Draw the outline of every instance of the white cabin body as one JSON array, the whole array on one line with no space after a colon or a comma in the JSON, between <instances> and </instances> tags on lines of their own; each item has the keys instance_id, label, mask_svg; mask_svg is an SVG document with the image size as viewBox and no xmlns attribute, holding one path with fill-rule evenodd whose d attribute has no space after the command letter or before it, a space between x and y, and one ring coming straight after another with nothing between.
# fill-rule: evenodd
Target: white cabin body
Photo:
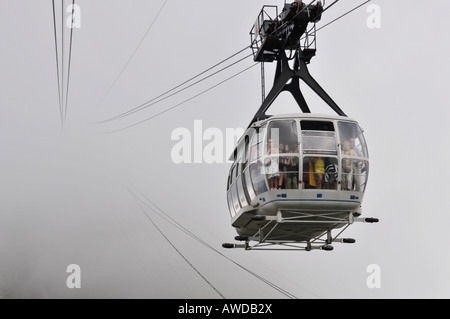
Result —
<instances>
[{"instance_id":1,"label":"white cabin body","mask_svg":"<svg viewBox=\"0 0 450 319\"><path fill-rule=\"evenodd\" d=\"M369 156L362 130L356 121L339 115L297 114L277 115L253 124L239 141L232 156L233 164L230 170L227 186L228 207L232 218L231 222L240 236L253 237L261 228L251 217L256 216L276 216L279 212L286 218L298 216L299 213L313 219L317 216L317 223L301 224L281 224L273 230L268 239L299 241L307 241L330 228L329 223L321 224L322 216L327 213L337 217L352 214L359 217L368 178L369 166ZM338 228L344 225L338 224L331 228Z\"/></svg>"}]
</instances>

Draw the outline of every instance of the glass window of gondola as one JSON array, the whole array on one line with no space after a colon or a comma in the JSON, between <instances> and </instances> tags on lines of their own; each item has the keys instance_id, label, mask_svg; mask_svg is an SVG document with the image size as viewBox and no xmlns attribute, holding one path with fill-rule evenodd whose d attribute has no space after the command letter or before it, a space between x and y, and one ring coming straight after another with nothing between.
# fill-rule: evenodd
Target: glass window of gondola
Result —
<instances>
[{"instance_id":1,"label":"glass window of gondola","mask_svg":"<svg viewBox=\"0 0 450 319\"><path fill-rule=\"evenodd\" d=\"M276 120L270 122L268 126L265 151L264 166L266 178L270 189L298 189L299 177L299 152L298 147L299 145L297 123L295 120Z\"/></svg>"},{"instance_id":2,"label":"glass window of gondola","mask_svg":"<svg viewBox=\"0 0 450 319\"><path fill-rule=\"evenodd\" d=\"M339 171L338 160L336 157L326 156L305 156L303 159L303 168L302 189L321 189L338 190L338 177Z\"/></svg>"},{"instance_id":3,"label":"glass window of gondola","mask_svg":"<svg viewBox=\"0 0 450 319\"><path fill-rule=\"evenodd\" d=\"M357 123L347 122L339 122L338 124L340 137L341 151L341 156L342 160L341 164L342 170L342 190L347 191L351 191L364 192L367 184L369 169L368 152L366 142L364 138L362 130Z\"/></svg>"},{"instance_id":4,"label":"glass window of gondola","mask_svg":"<svg viewBox=\"0 0 450 319\"><path fill-rule=\"evenodd\" d=\"M232 190L228 191L227 196L227 200L230 213L233 218L236 214L235 209L234 211L233 203L231 195L231 191Z\"/></svg>"},{"instance_id":5,"label":"glass window of gondola","mask_svg":"<svg viewBox=\"0 0 450 319\"><path fill-rule=\"evenodd\" d=\"M248 157L251 163L254 162L263 155L263 142L266 129L266 125L262 127L254 130L256 130L256 131L251 140L250 147L250 153Z\"/></svg>"},{"instance_id":6,"label":"glass window of gondola","mask_svg":"<svg viewBox=\"0 0 450 319\"><path fill-rule=\"evenodd\" d=\"M244 190L243 179L243 166L244 158L243 160L244 152L244 147L241 147L238 152L237 161L237 172L236 170L237 179L236 183L237 189L237 194L240 205L243 209L244 208L249 205L248 204L247 196Z\"/></svg>"},{"instance_id":7,"label":"glass window of gondola","mask_svg":"<svg viewBox=\"0 0 450 319\"><path fill-rule=\"evenodd\" d=\"M237 193L237 187L236 183L232 185L231 190L231 197L232 203L234 210L236 213L240 211L241 207L239 201Z\"/></svg>"},{"instance_id":8,"label":"glass window of gondola","mask_svg":"<svg viewBox=\"0 0 450 319\"><path fill-rule=\"evenodd\" d=\"M333 121L306 120L302 120L300 124L302 131L302 146L304 155L302 165L302 189L323 189L338 190L338 185L339 168L338 161L338 151L335 128Z\"/></svg>"},{"instance_id":9,"label":"glass window of gondola","mask_svg":"<svg viewBox=\"0 0 450 319\"><path fill-rule=\"evenodd\" d=\"M236 178L236 165L234 165L231 170L231 179L230 184L233 184L235 182Z\"/></svg>"},{"instance_id":10,"label":"glass window of gondola","mask_svg":"<svg viewBox=\"0 0 450 319\"><path fill-rule=\"evenodd\" d=\"M250 203L255 199L256 195L255 191L252 184L250 176L250 143L255 133L255 130L250 130L250 134L248 134L245 138L245 152L244 154L245 158L243 166L243 183L245 188L247 192L248 198L249 203Z\"/></svg>"},{"instance_id":11,"label":"glass window of gondola","mask_svg":"<svg viewBox=\"0 0 450 319\"><path fill-rule=\"evenodd\" d=\"M280 153L279 162L279 169L280 173L278 187L280 189L299 189L299 162L298 147L291 149L287 144L283 153Z\"/></svg>"},{"instance_id":12,"label":"glass window of gondola","mask_svg":"<svg viewBox=\"0 0 450 319\"><path fill-rule=\"evenodd\" d=\"M271 121L268 127L267 132L267 148L272 147L269 144L270 139L273 143L273 147L278 148L279 152L280 153L284 152L284 146L288 145L291 149L295 149L298 145L299 141L298 140L297 123L293 120L279 120L275 121Z\"/></svg>"},{"instance_id":13,"label":"glass window of gondola","mask_svg":"<svg viewBox=\"0 0 450 319\"><path fill-rule=\"evenodd\" d=\"M237 182L237 188L239 201L242 208L244 208L248 206L248 202L247 197L244 191L243 185L243 181L242 176L239 176Z\"/></svg>"},{"instance_id":14,"label":"glass window of gondola","mask_svg":"<svg viewBox=\"0 0 450 319\"><path fill-rule=\"evenodd\" d=\"M366 187L367 183L369 168L369 162L364 160L357 160L350 158L342 158L342 190L349 191L364 192Z\"/></svg>"},{"instance_id":15,"label":"glass window of gondola","mask_svg":"<svg viewBox=\"0 0 450 319\"><path fill-rule=\"evenodd\" d=\"M233 216L240 211L241 207L237 191L237 182L238 169L238 165L234 164L231 170L230 175L230 186L228 192L228 202L230 210L230 212Z\"/></svg>"},{"instance_id":16,"label":"glass window of gondola","mask_svg":"<svg viewBox=\"0 0 450 319\"><path fill-rule=\"evenodd\" d=\"M267 191L267 186L264 174L264 170L262 162L264 153L264 138L266 131L267 125L265 125L259 128L258 128L252 139L250 143L250 147L249 162L250 160L249 173L251 182L256 195L259 195Z\"/></svg>"},{"instance_id":17,"label":"glass window of gondola","mask_svg":"<svg viewBox=\"0 0 450 319\"><path fill-rule=\"evenodd\" d=\"M332 122L324 121L301 121L303 149L304 154L318 154L333 155L337 155L337 147L334 126Z\"/></svg>"},{"instance_id":18,"label":"glass window of gondola","mask_svg":"<svg viewBox=\"0 0 450 319\"><path fill-rule=\"evenodd\" d=\"M340 137L341 151L345 150L344 149L344 144L347 140L350 144L350 149L354 151L356 155L368 158L368 152L366 143L365 139L363 135L363 131L357 123L345 122L342 121L338 123Z\"/></svg>"}]
</instances>

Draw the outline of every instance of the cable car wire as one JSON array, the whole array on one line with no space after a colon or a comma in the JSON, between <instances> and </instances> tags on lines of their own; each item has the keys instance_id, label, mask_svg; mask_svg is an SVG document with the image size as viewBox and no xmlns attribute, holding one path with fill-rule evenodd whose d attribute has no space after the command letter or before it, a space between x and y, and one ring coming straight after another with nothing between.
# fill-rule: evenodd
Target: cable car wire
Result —
<instances>
[{"instance_id":1,"label":"cable car wire","mask_svg":"<svg viewBox=\"0 0 450 319\"><path fill-rule=\"evenodd\" d=\"M252 275L286 296L292 299L298 299L297 297L276 285L272 283L266 279L258 275L252 271L236 262L219 251L207 243L190 231L183 226L166 213L157 205L145 194L139 191L149 202L163 214L173 222L167 221L181 230L192 238L221 256L225 258L242 269L246 271ZM145 206L149 207L153 212L157 213L156 211L147 205Z\"/></svg>"},{"instance_id":2,"label":"cable car wire","mask_svg":"<svg viewBox=\"0 0 450 319\"><path fill-rule=\"evenodd\" d=\"M116 84L130 63L143 43L146 38L151 30L153 26L162 12L168 1L169 0L165 0L165 1L161 7L150 25L136 47L127 61L123 67L110 86L105 94L97 105L98 106L102 104L105 99L110 93L113 88Z\"/></svg>"},{"instance_id":3,"label":"cable car wire","mask_svg":"<svg viewBox=\"0 0 450 319\"><path fill-rule=\"evenodd\" d=\"M97 123L104 123L119 119L135 113L150 107L167 99L188 89L202 82L235 65L243 61L254 54L251 54L209 75L177 91L158 100L152 99L152 100L141 105L131 110L121 114L109 119ZM151 103L151 101L155 101ZM178 86L179 87L182 85Z\"/></svg>"},{"instance_id":4,"label":"cable car wire","mask_svg":"<svg viewBox=\"0 0 450 319\"><path fill-rule=\"evenodd\" d=\"M148 101L126 112L120 114L112 118L102 121L96 123L103 123L111 121L125 116L136 112L143 108L156 104L164 99L160 99L160 98L176 90L190 82L196 79L219 66L224 63L235 57L246 50L250 48L250 46L247 46L223 60L210 67L180 84ZM195 84L193 84L181 90L177 91L177 93L174 93L169 96L170 97L176 94L181 92L186 89L191 87ZM196 82L197 84L218 73L219 71L203 79ZM230 67L237 63L233 63L233 64L229 66L222 69L222 71ZM251 57L250 55L245 58ZM239 62L244 59L242 59L237 62ZM155 101L155 103L151 103ZM169 97L164 98L165 99Z\"/></svg>"},{"instance_id":5,"label":"cable car wire","mask_svg":"<svg viewBox=\"0 0 450 319\"><path fill-rule=\"evenodd\" d=\"M368 0L363 3L357 6L343 14L330 22L319 28L315 31L317 32L322 29L330 25L346 16L354 11L358 9L364 5L372 1L373 0Z\"/></svg>"},{"instance_id":6,"label":"cable car wire","mask_svg":"<svg viewBox=\"0 0 450 319\"><path fill-rule=\"evenodd\" d=\"M153 119L170 111L182 105L187 103L204 94L225 83L245 72L259 64L257 63L256 63L248 67L241 71L231 76L217 84L199 93L194 96L175 105L169 108L159 112L156 114L150 117L123 128L105 133L114 133L122 131L133 127Z\"/></svg>"},{"instance_id":7,"label":"cable car wire","mask_svg":"<svg viewBox=\"0 0 450 319\"><path fill-rule=\"evenodd\" d=\"M119 132L135 126L159 116L181 105L186 103L207 92L222 84L227 81L230 80L241 73L249 69L249 67L243 71L239 72L239 73L200 93L187 100L158 113L151 117L131 125L118 130L112 131L109 133ZM316 30L316 34L320 30L334 23L354 11L373 0L368 0L348 11L330 22L321 27ZM123 113L120 115L105 121L99 123L107 122L111 120L116 119L122 118L126 116L125 114L131 114L137 112L139 108L141 108L149 102L147 102L137 107L130 111ZM325 10L327 10L340 0L336 0L328 6ZM236 55L242 52L251 47L252 46L248 46L243 49L234 55ZM305 9L302 9L298 14L302 12ZM232 57L225 59L224 61L228 60ZM170 96L176 95L175 93ZM203 74L207 71L204 71ZM192 87L192 85L188 87ZM150 101L154 101L156 99ZM174 89L170 90L173 91Z\"/></svg>"},{"instance_id":8,"label":"cable car wire","mask_svg":"<svg viewBox=\"0 0 450 319\"><path fill-rule=\"evenodd\" d=\"M56 17L55 4L55 0L52 0L53 14L54 35L55 48L56 56L56 69L57 73L58 91L59 106L60 112L61 125L63 126L63 109L61 91L61 82L60 73L59 54L58 45L57 34Z\"/></svg>"},{"instance_id":9,"label":"cable car wire","mask_svg":"<svg viewBox=\"0 0 450 319\"><path fill-rule=\"evenodd\" d=\"M127 187L123 185L124 187L133 197L159 216L178 229L195 240L213 251L234 264L240 268L247 272L256 278L287 297L291 299L298 299L296 296L290 293L273 283L238 263L222 253L197 236L182 225L165 212L157 205L145 194L139 190L138 191L145 199L155 207L159 211L157 211L147 203L141 199L135 194Z\"/></svg>"},{"instance_id":10,"label":"cable car wire","mask_svg":"<svg viewBox=\"0 0 450 319\"><path fill-rule=\"evenodd\" d=\"M137 199L135 200L147 218L153 225L164 238L172 247L186 262L210 287L218 294L219 294L222 299L226 299L224 295L220 292L218 290L211 282L207 280L205 276L203 276L201 272L192 264L170 240L164 233L157 225L154 220L150 217L146 210L145 210Z\"/></svg>"},{"instance_id":11,"label":"cable car wire","mask_svg":"<svg viewBox=\"0 0 450 319\"><path fill-rule=\"evenodd\" d=\"M203 245L212 250L233 263L248 272L255 277L260 280L267 284L281 293L293 299L298 299L293 295L267 280L241 265L231 259L223 254L219 251L204 241L187 229L175 220L169 215L167 214L158 206L146 195L139 191L147 200L163 214L168 217L166 218L162 216L146 203L141 200L131 193L135 198L143 203L147 207L155 213L180 230ZM169 217L170 221L166 219Z\"/></svg>"},{"instance_id":12,"label":"cable car wire","mask_svg":"<svg viewBox=\"0 0 450 319\"><path fill-rule=\"evenodd\" d=\"M70 38L69 54L68 63L67 83L66 91L65 104L64 115L64 119L65 121L67 117L68 101L69 92L70 80L71 65L72 57L72 50L73 38L74 20L75 0L72 0L72 9Z\"/></svg>"},{"instance_id":13,"label":"cable car wire","mask_svg":"<svg viewBox=\"0 0 450 319\"><path fill-rule=\"evenodd\" d=\"M335 1L325 8L322 13L326 11L338 2L341 0L335 0Z\"/></svg>"},{"instance_id":14,"label":"cable car wire","mask_svg":"<svg viewBox=\"0 0 450 319\"><path fill-rule=\"evenodd\" d=\"M278 291L288 297L294 299L299 299L295 297L295 296L276 285L272 283L266 279L258 275L254 272L236 262L219 251L207 243L190 231L183 226L175 220L169 215L167 214L157 205L146 195L140 192L149 202L163 214L169 218L173 223L169 221L168 222L175 226L194 239L203 245L217 253L242 269L246 271L255 277ZM157 213L156 211L147 205L145 206L149 207L153 212Z\"/></svg>"},{"instance_id":15,"label":"cable car wire","mask_svg":"<svg viewBox=\"0 0 450 319\"><path fill-rule=\"evenodd\" d=\"M62 0L61 11L61 79L62 85L61 83L62 89L61 96L62 102L62 128L64 131L64 117L65 119L64 110L65 109L64 102L64 90L65 86L64 81L64 67L65 69L64 52L65 41L64 34L64 14L65 0Z\"/></svg>"}]
</instances>

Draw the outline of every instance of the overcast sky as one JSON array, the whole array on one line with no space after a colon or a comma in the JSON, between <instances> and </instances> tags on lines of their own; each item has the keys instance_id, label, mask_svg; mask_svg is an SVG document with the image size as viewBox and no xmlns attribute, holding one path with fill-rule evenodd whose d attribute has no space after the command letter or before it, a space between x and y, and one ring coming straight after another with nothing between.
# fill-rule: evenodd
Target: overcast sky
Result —
<instances>
[{"instance_id":1,"label":"overcast sky","mask_svg":"<svg viewBox=\"0 0 450 319\"><path fill-rule=\"evenodd\" d=\"M367 28L367 5L318 33L318 50L309 70L346 113L364 128L371 158L369 182L363 204L363 216L380 218L380 224L354 224L344 234L357 239L355 245L335 245L334 252L274 252L223 250L220 244L233 241L236 232L231 226L226 199L226 186L229 164L174 164L171 158L173 130L182 127L193 130L194 120L202 120L204 129L211 127L220 129L246 127L257 110L261 101L259 68L254 68L209 92L154 119L120 132L108 133L143 120L186 100L251 65L250 58L211 79L146 110L107 124L95 124L124 112L159 95L249 45L249 32L263 4L283 5L284 1L230 0L225 2L169 0L127 67L105 98L106 93L148 29L164 1L76 0L81 9L81 28L74 30L70 87L65 130L61 131L51 0L0 0L0 146L0 297L65 298L135 297L142 298L220 298L219 294L199 276L155 228L149 217L193 266L226 298L284 298L286 297L215 252L192 239L146 207L142 210L127 188L147 203L144 194L174 220L231 259L300 298L450 298L450 253L446 246L450 222L448 122L450 115L447 99L449 60L448 21L449 1L435 0L432 11L419 0L371 1L381 7L381 29ZM325 13L319 27L359 4L363 0L342 0ZM81 289L68 290L66 266L77 263L81 268ZM282 94L269 113L288 113L297 111L294 99ZM368 289L366 267L372 264L381 266L381 289ZM313 112L333 114L313 94L305 90ZM272 81L274 65L267 65L268 86ZM56 2L58 22L61 18L60 1ZM69 53L66 29L65 60Z\"/></svg>"}]
</instances>

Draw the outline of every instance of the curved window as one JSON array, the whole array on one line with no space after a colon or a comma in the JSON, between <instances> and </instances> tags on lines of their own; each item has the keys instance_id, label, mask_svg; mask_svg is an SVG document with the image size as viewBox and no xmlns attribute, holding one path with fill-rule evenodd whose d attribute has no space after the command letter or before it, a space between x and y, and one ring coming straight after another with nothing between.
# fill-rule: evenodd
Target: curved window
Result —
<instances>
[{"instance_id":1,"label":"curved window","mask_svg":"<svg viewBox=\"0 0 450 319\"><path fill-rule=\"evenodd\" d=\"M243 166L242 172L243 186L245 189L246 193L248 197L247 199L249 204L253 201L256 196L255 192L251 183L251 181L248 166L249 168L250 158L250 140L251 142L256 131L255 129L252 129L249 134L245 137L245 153L244 151L245 160Z\"/></svg>"},{"instance_id":2,"label":"curved window","mask_svg":"<svg viewBox=\"0 0 450 319\"><path fill-rule=\"evenodd\" d=\"M234 183L236 179L236 165L234 165L231 170L230 177L231 175L230 185Z\"/></svg>"},{"instance_id":3,"label":"curved window","mask_svg":"<svg viewBox=\"0 0 450 319\"><path fill-rule=\"evenodd\" d=\"M250 170L247 166L244 170L244 174L245 186L247 190L249 197L250 202L252 202L256 196L256 195L255 191L251 182L250 175Z\"/></svg>"},{"instance_id":4,"label":"curved window","mask_svg":"<svg viewBox=\"0 0 450 319\"><path fill-rule=\"evenodd\" d=\"M250 144L250 150L249 159L250 163L247 174L250 178L249 180L253 186L254 191L256 196L267 191L267 188L264 176L264 171L261 159L264 153L264 137L266 133L266 129L267 125L265 125L260 128L256 130L258 131L253 136L252 140ZM249 190L250 197L251 195ZM249 187L246 188L250 189Z\"/></svg>"},{"instance_id":5,"label":"curved window","mask_svg":"<svg viewBox=\"0 0 450 319\"><path fill-rule=\"evenodd\" d=\"M243 184L242 176L239 176L236 184L237 185L238 197L241 207L244 208L249 205L244 191Z\"/></svg>"},{"instance_id":6,"label":"curved window","mask_svg":"<svg viewBox=\"0 0 450 319\"><path fill-rule=\"evenodd\" d=\"M297 125L296 121L292 120L278 120L270 122L270 123L267 129L267 143L265 148L267 153L272 148L278 148L278 152L281 153L285 152L285 146L288 146L290 150L294 150L298 147L299 143L298 138ZM269 143L272 142L272 145Z\"/></svg>"},{"instance_id":7,"label":"curved window","mask_svg":"<svg viewBox=\"0 0 450 319\"><path fill-rule=\"evenodd\" d=\"M249 205L248 204L246 194L244 190L242 178L242 172L244 153L244 148L241 147L241 148L238 153L238 163L236 167L236 174L237 176L236 183L238 200L240 204L241 207L244 208Z\"/></svg>"},{"instance_id":8,"label":"curved window","mask_svg":"<svg viewBox=\"0 0 450 319\"><path fill-rule=\"evenodd\" d=\"M256 133L257 134L254 134L251 140L250 154L248 156L250 162L254 162L263 155L263 149L264 145L263 141L266 129L266 126L262 126L264 127L258 129Z\"/></svg>"},{"instance_id":9,"label":"curved window","mask_svg":"<svg viewBox=\"0 0 450 319\"><path fill-rule=\"evenodd\" d=\"M235 165L233 165L230 175L230 187L228 193L229 199L228 197L229 205L231 207L230 211L233 216L239 212L241 208L240 203L239 205L239 200L236 187L237 183L236 184L237 179L239 164Z\"/></svg>"},{"instance_id":10,"label":"curved window","mask_svg":"<svg viewBox=\"0 0 450 319\"><path fill-rule=\"evenodd\" d=\"M255 130L251 130L245 137L245 144L241 143L234 152L234 163L230 170L227 186L228 193L227 194L227 198L230 212L233 217L243 208L248 206L255 196L254 190L250 180L248 165L248 161L250 156L249 147L249 141L254 139L257 146L257 138L255 139ZM262 137L260 137L260 138L262 142Z\"/></svg>"},{"instance_id":11,"label":"curved window","mask_svg":"<svg viewBox=\"0 0 450 319\"><path fill-rule=\"evenodd\" d=\"M345 122L340 122L338 123L340 138L341 150L344 150L346 144L348 143L351 150L355 152L357 156L368 158L369 157L366 142L362 130L357 123Z\"/></svg>"},{"instance_id":12,"label":"curved window","mask_svg":"<svg viewBox=\"0 0 450 319\"><path fill-rule=\"evenodd\" d=\"M239 202L237 194L236 185L237 184L233 184L231 188L231 194L232 204L235 212L237 213L239 212L241 208Z\"/></svg>"},{"instance_id":13,"label":"curved window","mask_svg":"<svg viewBox=\"0 0 450 319\"><path fill-rule=\"evenodd\" d=\"M231 195L231 191L232 190L228 191L227 198L228 205L231 216L234 217L236 214L235 209L234 211Z\"/></svg>"},{"instance_id":14,"label":"curved window","mask_svg":"<svg viewBox=\"0 0 450 319\"><path fill-rule=\"evenodd\" d=\"M360 167L359 176L359 181L357 181L358 184L356 185L360 185L360 191L363 192L365 191L367 185L369 172L369 161L360 161L362 162Z\"/></svg>"},{"instance_id":15,"label":"curved window","mask_svg":"<svg viewBox=\"0 0 450 319\"><path fill-rule=\"evenodd\" d=\"M364 192L367 184L368 174L369 170L368 153L366 142L364 138L362 130L357 123L345 122L339 122L338 124L341 144L342 170L342 185L341 189L348 191Z\"/></svg>"},{"instance_id":16,"label":"curved window","mask_svg":"<svg viewBox=\"0 0 450 319\"><path fill-rule=\"evenodd\" d=\"M369 167L369 162L362 160L355 160L355 158L350 158L344 157L342 160L342 190L349 191L364 192L366 187L368 177Z\"/></svg>"},{"instance_id":17,"label":"curved window","mask_svg":"<svg viewBox=\"0 0 450 319\"><path fill-rule=\"evenodd\" d=\"M256 195L259 195L267 191L266 180L265 182L264 173L263 167L260 160L255 163L252 163L249 168L251 180L255 191Z\"/></svg>"},{"instance_id":18,"label":"curved window","mask_svg":"<svg viewBox=\"0 0 450 319\"><path fill-rule=\"evenodd\" d=\"M237 191L236 195L232 194L233 198L233 203L235 207L236 213L240 209L237 209L235 201L237 200L239 203L241 208L245 208L248 204L247 196L245 192L242 178L243 170L243 166L245 165L243 162L245 157L244 153L244 149L243 144L239 149L237 153L237 163L235 167L235 177L236 175L235 183L233 188L236 187Z\"/></svg>"}]
</instances>

